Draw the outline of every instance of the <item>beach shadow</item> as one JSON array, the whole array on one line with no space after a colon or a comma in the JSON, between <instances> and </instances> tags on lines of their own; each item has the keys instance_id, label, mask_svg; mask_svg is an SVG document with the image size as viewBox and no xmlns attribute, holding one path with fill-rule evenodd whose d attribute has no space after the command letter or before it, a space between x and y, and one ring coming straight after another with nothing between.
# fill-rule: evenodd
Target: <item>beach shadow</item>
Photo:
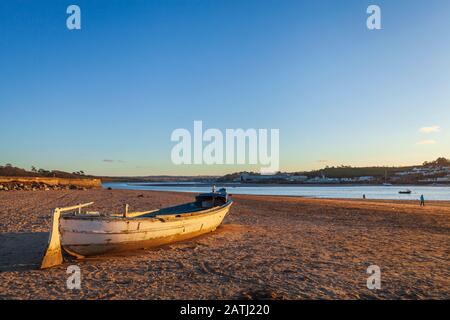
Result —
<instances>
[{"instance_id":1,"label":"beach shadow","mask_svg":"<svg viewBox=\"0 0 450 320\"><path fill-rule=\"evenodd\" d=\"M39 269L44 253L47 248L49 233L45 232L35 232L33 233L0 233L0 273L4 272L19 271L35 270ZM231 232L248 232L248 226L232 224L225 224L218 227L216 231L178 242L151 249L135 250L128 252L110 254L106 254L101 256L85 258L84 261L90 261L103 260L109 257L115 257L141 255L148 250L164 249L171 250L177 246L187 246L191 245L191 248L196 248L197 241L214 235ZM64 261L74 259L68 256Z\"/></svg>"},{"instance_id":2,"label":"beach shadow","mask_svg":"<svg viewBox=\"0 0 450 320\"><path fill-rule=\"evenodd\" d=\"M17 271L30 270L39 269L43 254L46 249L49 234L46 232L36 232L34 233L4 233L0 234L0 272Z\"/></svg>"}]
</instances>

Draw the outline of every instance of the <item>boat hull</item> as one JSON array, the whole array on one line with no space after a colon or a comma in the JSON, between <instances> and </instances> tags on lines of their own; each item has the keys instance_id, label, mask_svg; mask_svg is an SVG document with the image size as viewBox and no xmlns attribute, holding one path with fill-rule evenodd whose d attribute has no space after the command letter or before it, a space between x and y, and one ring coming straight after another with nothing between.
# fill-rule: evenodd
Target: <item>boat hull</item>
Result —
<instances>
[{"instance_id":1,"label":"boat hull","mask_svg":"<svg viewBox=\"0 0 450 320\"><path fill-rule=\"evenodd\" d=\"M220 225L230 209L232 201L222 206L200 211L193 214L172 215L133 219L123 218L94 217L90 218L63 217L60 221L61 244L64 250L73 256L82 257L134 250L156 247L175 242L189 239L213 231Z\"/></svg>"}]
</instances>

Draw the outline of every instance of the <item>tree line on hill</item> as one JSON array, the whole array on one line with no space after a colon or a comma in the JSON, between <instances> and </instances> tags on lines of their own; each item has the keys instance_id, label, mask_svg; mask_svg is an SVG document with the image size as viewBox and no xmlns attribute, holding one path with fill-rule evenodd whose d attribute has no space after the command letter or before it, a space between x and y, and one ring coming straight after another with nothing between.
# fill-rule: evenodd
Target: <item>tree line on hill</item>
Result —
<instances>
[{"instance_id":1,"label":"tree line on hill","mask_svg":"<svg viewBox=\"0 0 450 320\"><path fill-rule=\"evenodd\" d=\"M433 161L429 162L425 161L422 166L425 167L450 167L450 160L443 157L439 157L439 158Z\"/></svg>"},{"instance_id":2,"label":"tree line on hill","mask_svg":"<svg viewBox=\"0 0 450 320\"><path fill-rule=\"evenodd\" d=\"M87 176L82 170L75 172L71 173L57 170L53 170L37 169L36 167L32 166L30 171L26 170L22 168L16 167L9 163L5 165L0 165L0 176L26 177L46 177L69 178L90 178L93 176Z\"/></svg>"},{"instance_id":3,"label":"tree line on hill","mask_svg":"<svg viewBox=\"0 0 450 320\"><path fill-rule=\"evenodd\" d=\"M426 161L421 165L397 167L378 166L366 167L355 167L342 165L340 166L327 166L324 168L317 170L298 172L292 172L288 173L284 172L279 172L276 174L287 174L294 176L302 175L311 178L323 176L330 178L355 178L365 176L371 176L376 178L380 181L395 175L397 173L411 170L414 168L450 167L450 160L443 157L442 157L430 162ZM223 176L218 179L219 182L223 182L236 181L242 174L255 175L259 175L259 173L253 172L237 172L229 174Z\"/></svg>"}]
</instances>

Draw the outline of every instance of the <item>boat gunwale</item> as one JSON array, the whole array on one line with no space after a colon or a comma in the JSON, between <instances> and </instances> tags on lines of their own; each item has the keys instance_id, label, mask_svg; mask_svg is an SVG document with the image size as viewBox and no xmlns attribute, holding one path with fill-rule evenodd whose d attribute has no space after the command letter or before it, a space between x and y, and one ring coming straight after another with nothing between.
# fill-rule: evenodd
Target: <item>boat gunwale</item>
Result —
<instances>
[{"instance_id":1,"label":"boat gunwale","mask_svg":"<svg viewBox=\"0 0 450 320\"><path fill-rule=\"evenodd\" d=\"M136 221L146 221L150 220L163 222L182 218L186 219L195 218L206 215L215 213L215 212L232 205L234 200L230 199L227 202L219 206L215 206L211 208L206 208L198 210L191 212L183 213L163 214L151 216L147 216L145 214L141 216L130 217L126 217L114 215L106 215L72 214L65 214L61 215L61 219L68 220L85 220L108 221L113 222ZM156 209L156 210L167 209L167 208ZM193 203L186 203L186 205Z\"/></svg>"}]
</instances>

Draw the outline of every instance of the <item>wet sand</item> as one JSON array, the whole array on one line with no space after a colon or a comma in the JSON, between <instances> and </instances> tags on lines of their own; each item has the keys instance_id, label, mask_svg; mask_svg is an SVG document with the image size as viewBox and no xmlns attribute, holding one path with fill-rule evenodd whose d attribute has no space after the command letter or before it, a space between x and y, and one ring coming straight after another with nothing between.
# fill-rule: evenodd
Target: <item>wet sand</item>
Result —
<instances>
[{"instance_id":1,"label":"wet sand","mask_svg":"<svg viewBox=\"0 0 450 320\"><path fill-rule=\"evenodd\" d=\"M142 250L129 254L69 261L60 266L46 270L38 270L39 263L46 246L51 217L51 209L58 206L67 206L95 200L94 210L121 212L125 203L130 204L130 210L146 210L192 201L192 194L148 191L114 190L59 190L55 191L13 191L0 193L0 299L227 299L250 298L302 299L450 299L450 202L431 202L423 209L414 202L309 199L292 197L234 196L235 204L223 225L214 232L188 241L150 250ZM381 268L381 290L370 290L366 287L367 267L374 264ZM72 264L79 265L82 277L80 290L68 290L66 268Z\"/></svg>"}]
</instances>

